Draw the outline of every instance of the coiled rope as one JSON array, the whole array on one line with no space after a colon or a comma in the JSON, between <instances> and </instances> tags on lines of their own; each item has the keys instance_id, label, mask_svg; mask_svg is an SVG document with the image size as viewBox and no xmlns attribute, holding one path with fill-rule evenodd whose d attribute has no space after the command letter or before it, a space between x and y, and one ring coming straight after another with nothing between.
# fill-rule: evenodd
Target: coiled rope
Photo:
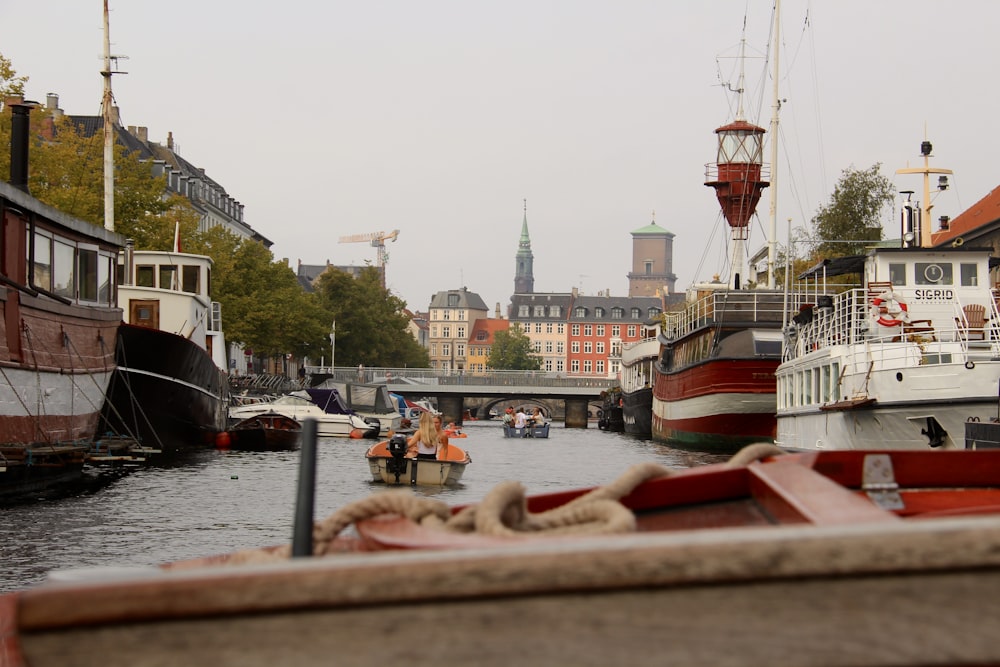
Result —
<instances>
[{"instance_id":1,"label":"coiled rope","mask_svg":"<svg viewBox=\"0 0 1000 667\"><path fill-rule=\"evenodd\" d=\"M408 490L380 492L348 504L313 526L313 555L324 555L338 551L336 538L343 530L359 521L387 514L399 515L420 525L455 533L510 537L534 534L557 535L595 535L633 532L636 528L636 516L618 501L646 481L676 474L676 470L654 463L642 463L633 466L611 483L594 489L560 506L538 513L528 511L526 489L521 483L512 481L502 482L489 491L478 505L466 507L453 515L445 502L415 495ZM276 548L239 551L226 558L224 564L260 563L290 558L291 546L284 545ZM725 464L731 467L744 466L754 461L785 452L770 443L758 443L743 448Z\"/></svg>"}]
</instances>

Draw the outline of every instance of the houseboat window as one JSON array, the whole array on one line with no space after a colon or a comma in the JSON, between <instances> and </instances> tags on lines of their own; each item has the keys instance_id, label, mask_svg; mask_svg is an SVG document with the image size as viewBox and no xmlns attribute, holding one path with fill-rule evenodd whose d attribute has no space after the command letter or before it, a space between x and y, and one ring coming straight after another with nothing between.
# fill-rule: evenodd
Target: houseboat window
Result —
<instances>
[{"instance_id":1,"label":"houseboat window","mask_svg":"<svg viewBox=\"0 0 1000 667\"><path fill-rule=\"evenodd\" d=\"M116 256L108 254L101 254L99 258L98 283L99 292L98 297L101 304L111 305L114 303L112 279L115 274L115 268L117 265Z\"/></svg>"},{"instance_id":2,"label":"houseboat window","mask_svg":"<svg viewBox=\"0 0 1000 667\"><path fill-rule=\"evenodd\" d=\"M139 287L144 287L155 288L155 267L151 265L140 265L136 267L135 274L135 285Z\"/></svg>"},{"instance_id":3,"label":"houseboat window","mask_svg":"<svg viewBox=\"0 0 1000 667\"><path fill-rule=\"evenodd\" d=\"M915 284L920 285L953 285L953 269L951 263L937 263L917 262L915 265Z\"/></svg>"},{"instance_id":4,"label":"houseboat window","mask_svg":"<svg viewBox=\"0 0 1000 667\"><path fill-rule=\"evenodd\" d=\"M52 268L51 257L52 253L51 244L51 238L44 234L36 232L34 238L34 257L32 258L33 266L32 285L46 290L51 291Z\"/></svg>"},{"instance_id":5,"label":"houseboat window","mask_svg":"<svg viewBox=\"0 0 1000 667\"><path fill-rule=\"evenodd\" d=\"M831 366L823 366L821 370L822 378L820 400L823 403L831 401Z\"/></svg>"},{"instance_id":6,"label":"houseboat window","mask_svg":"<svg viewBox=\"0 0 1000 667\"><path fill-rule=\"evenodd\" d=\"M96 248L92 249L88 248L80 247L78 255L79 259L79 299L82 301L97 302L98 298L98 254Z\"/></svg>"},{"instance_id":7,"label":"houseboat window","mask_svg":"<svg viewBox=\"0 0 1000 667\"><path fill-rule=\"evenodd\" d=\"M159 289L178 291L179 287L177 280L177 275L176 266L162 265L159 268Z\"/></svg>"},{"instance_id":8,"label":"houseboat window","mask_svg":"<svg viewBox=\"0 0 1000 667\"><path fill-rule=\"evenodd\" d=\"M812 369L807 369L804 371L803 386L803 404L806 405L811 404L813 395L812 391L813 385L813 373Z\"/></svg>"},{"instance_id":9,"label":"houseboat window","mask_svg":"<svg viewBox=\"0 0 1000 667\"><path fill-rule=\"evenodd\" d=\"M978 265L974 263L960 263L960 273L961 285L972 287L978 286Z\"/></svg>"},{"instance_id":10,"label":"houseboat window","mask_svg":"<svg viewBox=\"0 0 1000 667\"><path fill-rule=\"evenodd\" d=\"M906 264L902 263L889 263L889 281L895 286L906 286Z\"/></svg>"},{"instance_id":11,"label":"houseboat window","mask_svg":"<svg viewBox=\"0 0 1000 667\"><path fill-rule=\"evenodd\" d=\"M75 248L71 245L55 239L53 246L52 277L53 293L71 299L75 299Z\"/></svg>"},{"instance_id":12,"label":"houseboat window","mask_svg":"<svg viewBox=\"0 0 1000 667\"><path fill-rule=\"evenodd\" d=\"M200 271L198 266L188 266L186 265L182 267L182 289L184 292L197 294L200 293Z\"/></svg>"},{"instance_id":13,"label":"houseboat window","mask_svg":"<svg viewBox=\"0 0 1000 667\"><path fill-rule=\"evenodd\" d=\"M831 394L832 400L836 401L839 400L840 392L840 379L839 362L833 362L831 372L832 380L832 385Z\"/></svg>"}]
</instances>

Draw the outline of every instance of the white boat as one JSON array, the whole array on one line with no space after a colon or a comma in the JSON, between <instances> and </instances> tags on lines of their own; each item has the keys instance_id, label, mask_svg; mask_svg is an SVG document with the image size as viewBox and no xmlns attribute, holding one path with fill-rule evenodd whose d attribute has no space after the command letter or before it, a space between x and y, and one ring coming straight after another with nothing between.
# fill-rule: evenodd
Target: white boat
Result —
<instances>
[{"instance_id":1,"label":"white boat","mask_svg":"<svg viewBox=\"0 0 1000 667\"><path fill-rule=\"evenodd\" d=\"M336 389L348 407L368 423L379 426L378 437L388 437L391 433L399 430L403 417L396 408L393 400L385 384L373 384L350 382L338 382L332 379L328 379L314 387L318 389Z\"/></svg>"},{"instance_id":2,"label":"white boat","mask_svg":"<svg viewBox=\"0 0 1000 667\"><path fill-rule=\"evenodd\" d=\"M325 437L360 438L373 438L378 436L378 424L370 424L362 417L354 412L345 404L335 389L310 389L281 396L269 402L230 407L229 414L230 421L241 421L251 417L270 412L274 412L301 422L307 418L315 419L317 426L317 435Z\"/></svg>"},{"instance_id":3,"label":"white boat","mask_svg":"<svg viewBox=\"0 0 1000 667\"><path fill-rule=\"evenodd\" d=\"M820 299L815 306L803 307L788 330L783 362L778 369L777 445L790 449L964 449L966 422L986 422L996 416L1000 355L996 290L989 288L990 248L880 248L864 256L824 262L809 272L816 277L861 270L865 286Z\"/></svg>"},{"instance_id":4,"label":"white boat","mask_svg":"<svg viewBox=\"0 0 1000 667\"><path fill-rule=\"evenodd\" d=\"M407 446L406 436L399 434L389 440L376 443L366 451L366 458L373 481L389 484L400 484L426 486L450 486L458 484L471 458L465 450L450 443L444 452L438 452L438 459L414 459L405 457Z\"/></svg>"}]
</instances>

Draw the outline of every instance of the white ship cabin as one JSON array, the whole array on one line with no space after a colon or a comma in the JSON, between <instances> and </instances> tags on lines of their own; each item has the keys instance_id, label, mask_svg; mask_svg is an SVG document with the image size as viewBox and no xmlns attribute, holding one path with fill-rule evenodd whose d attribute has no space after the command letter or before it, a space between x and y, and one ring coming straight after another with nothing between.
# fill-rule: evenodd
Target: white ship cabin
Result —
<instances>
[{"instance_id":1,"label":"white ship cabin","mask_svg":"<svg viewBox=\"0 0 1000 667\"><path fill-rule=\"evenodd\" d=\"M825 404L845 399L845 393L862 393L873 372L937 364L971 364L1000 358L1000 318L997 307L997 290L990 285L991 253L990 249L961 247L876 249L867 255L826 260L799 277L812 281L814 301L799 307L786 331L782 365L778 368L779 408L811 404ZM837 275L861 275L864 285L830 296L824 279ZM846 387L854 374L861 378L859 387Z\"/></svg>"},{"instance_id":2,"label":"white ship cabin","mask_svg":"<svg viewBox=\"0 0 1000 667\"><path fill-rule=\"evenodd\" d=\"M210 353L217 365L225 370L227 366L226 351L221 322L221 305L210 299L212 259L207 256L173 252L133 250L130 240L119 258L119 304L123 311L123 320L130 324L158 329L182 336L194 342Z\"/></svg>"}]
</instances>

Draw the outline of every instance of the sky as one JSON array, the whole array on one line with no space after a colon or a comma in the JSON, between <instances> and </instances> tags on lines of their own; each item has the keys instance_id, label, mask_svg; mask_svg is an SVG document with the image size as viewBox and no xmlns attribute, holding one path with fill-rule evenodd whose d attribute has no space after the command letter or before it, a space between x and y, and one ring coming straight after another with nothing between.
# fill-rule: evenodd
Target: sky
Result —
<instances>
[{"instance_id":1,"label":"sky","mask_svg":"<svg viewBox=\"0 0 1000 667\"><path fill-rule=\"evenodd\" d=\"M742 61L745 118L768 129L772 114L772 3L752 0L397 0L243 3L220 0L111 0L111 54L126 56L112 82L123 125L147 126L150 140L164 143L172 132L176 149L245 206L245 221L271 241L274 258L307 264L374 264L377 250L366 243L339 243L340 237L399 229L398 240L388 243L387 286L414 310L424 310L437 291L467 287L492 308L509 303L525 206L534 260L534 291L627 294L633 231L654 221L674 234L676 290L727 271L726 231L712 190L704 185L706 164L715 161L715 129L735 118ZM934 146L932 166L954 169L950 189L935 196L933 218L958 215L1000 184L1000 170L990 165L998 149L996 68L1000 62L1000 1L976 0L943 3L926 0L782 0L777 96L783 100L779 117L776 214L779 245L826 204L843 169L880 165L899 190L923 190L920 176L896 176L896 169L923 165L918 148L926 137ZM0 2L0 51L28 81L25 96L42 102L55 92L68 115L98 115L101 101L102 1ZM751 254L766 243L770 189L760 202L748 247ZM885 220L886 235L899 236L894 211Z\"/></svg>"}]
</instances>

